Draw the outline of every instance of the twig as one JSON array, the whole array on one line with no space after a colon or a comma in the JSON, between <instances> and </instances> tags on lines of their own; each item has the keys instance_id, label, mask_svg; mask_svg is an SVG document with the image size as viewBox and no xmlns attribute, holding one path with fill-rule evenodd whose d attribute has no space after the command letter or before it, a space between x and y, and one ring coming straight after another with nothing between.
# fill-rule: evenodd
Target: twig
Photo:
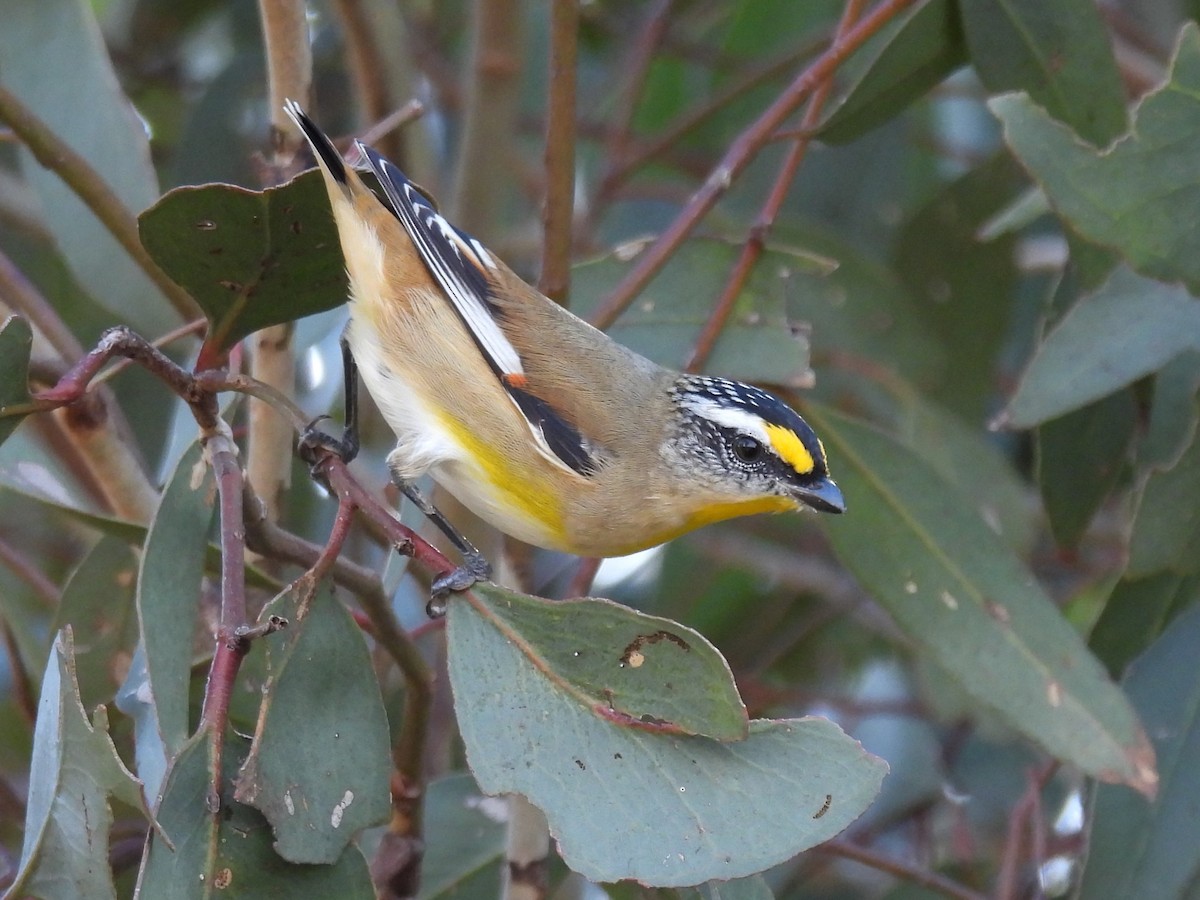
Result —
<instances>
[{"instance_id":1,"label":"twig","mask_svg":"<svg viewBox=\"0 0 1200 900\"><path fill-rule=\"evenodd\" d=\"M642 94L654 55L668 31L673 0L658 0L647 14L647 21L639 30L639 38L633 42L629 56L621 68L626 74L609 125L605 149L606 169L599 181L598 196L607 196L620 175L629 171L626 161L630 139L632 121Z\"/></svg>"},{"instance_id":2,"label":"twig","mask_svg":"<svg viewBox=\"0 0 1200 900\"><path fill-rule=\"evenodd\" d=\"M497 234L498 213L506 193L503 188L510 159L510 145L517 116L519 80L522 55L521 35L522 7L516 0L474 0L472 17L470 63L466 105L462 119L462 136L455 168L455 190L450 206L453 219L488 244Z\"/></svg>"},{"instance_id":3,"label":"twig","mask_svg":"<svg viewBox=\"0 0 1200 900\"><path fill-rule=\"evenodd\" d=\"M996 881L995 900L1010 900L1020 895L1017 884L1022 860L1023 835L1028 825L1031 830L1030 841L1031 856L1040 864L1039 852L1044 848L1037 839L1039 832L1035 820L1041 816L1041 793L1047 783L1057 770L1058 761L1052 761L1029 773L1027 788L1010 812L1005 844Z\"/></svg>"},{"instance_id":4,"label":"twig","mask_svg":"<svg viewBox=\"0 0 1200 900\"><path fill-rule=\"evenodd\" d=\"M865 847L841 839L822 844L815 848L817 852L852 860L875 869L958 900L987 900L984 895L935 872L905 863L883 855Z\"/></svg>"},{"instance_id":5,"label":"twig","mask_svg":"<svg viewBox=\"0 0 1200 900\"><path fill-rule=\"evenodd\" d=\"M915 0L882 0L873 10L823 53L776 99L764 113L735 140L721 161L682 212L650 248L646 251L593 315L593 323L601 328L609 327L682 244L787 117L825 81L852 53Z\"/></svg>"},{"instance_id":6,"label":"twig","mask_svg":"<svg viewBox=\"0 0 1200 900\"><path fill-rule=\"evenodd\" d=\"M88 207L165 296L173 308L185 319L193 319L199 312L192 297L167 276L147 253L140 241L136 219L112 189L87 161L64 142L13 94L0 85L0 120L8 124L43 166L57 174Z\"/></svg>"},{"instance_id":7,"label":"twig","mask_svg":"<svg viewBox=\"0 0 1200 900\"><path fill-rule=\"evenodd\" d=\"M733 83L714 98L691 111L684 113L655 137L634 152L626 151L627 157L605 174L596 193L595 204L601 204L609 200L634 171L661 156L735 100L763 84L781 76L794 68L798 61L809 57L829 40L828 28L820 30L820 36L800 41L798 47L790 50L779 58L741 76Z\"/></svg>"},{"instance_id":8,"label":"twig","mask_svg":"<svg viewBox=\"0 0 1200 900\"><path fill-rule=\"evenodd\" d=\"M237 450L224 420L219 420L219 425L207 430L202 439L204 450L216 478L220 518L221 567L221 601L216 645L204 698L201 727L208 729L214 763L209 801L210 812L217 812L220 807L220 786L224 741L230 702L240 666L250 648L249 625L246 616L245 583L245 531L242 521L242 471L237 459Z\"/></svg>"},{"instance_id":9,"label":"twig","mask_svg":"<svg viewBox=\"0 0 1200 900\"><path fill-rule=\"evenodd\" d=\"M811 140L805 135L794 138L765 203L754 223L733 269L684 366L685 371L698 372L707 360L729 317L736 301L763 251L767 237L785 201L798 169L805 156ZM832 69L814 90L802 120L801 129L810 129L819 122L826 100L833 87L833 71ZM864 0L847 0L833 40L834 47L842 41L859 16Z\"/></svg>"},{"instance_id":10,"label":"twig","mask_svg":"<svg viewBox=\"0 0 1200 900\"><path fill-rule=\"evenodd\" d=\"M15 311L26 317L34 327L47 341L63 360L77 359L85 353L83 347L48 301L6 254L0 251L0 297Z\"/></svg>"},{"instance_id":11,"label":"twig","mask_svg":"<svg viewBox=\"0 0 1200 900\"><path fill-rule=\"evenodd\" d=\"M0 538L0 562L8 568L31 589L34 595L47 610L56 609L61 598L61 593L58 587L35 566L18 550Z\"/></svg>"},{"instance_id":12,"label":"twig","mask_svg":"<svg viewBox=\"0 0 1200 900\"><path fill-rule=\"evenodd\" d=\"M594 580L602 563L602 559L598 557L586 557L580 559L578 567L567 586L564 596L570 598L587 596L590 591Z\"/></svg>"},{"instance_id":13,"label":"twig","mask_svg":"<svg viewBox=\"0 0 1200 900\"><path fill-rule=\"evenodd\" d=\"M554 0L551 6L551 37L549 90L544 158L545 178L545 202L543 212L543 237L542 268L538 286L543 294L566 307L569 293L575 177L576 64L577 57L578 0Z\"/></svg>"},{"instance_id":14,"label":"twig","mask_svg":"<svg viewBox=\"0 0 1200 900\"><path fill-rule=\"evenodd\" d=\"M8 655L15 700L22 717L32 730L37 720L38 698L32 687L30 677L8 619L0 618L0 638Z\"/></svg>"},{"instance_id":15,"label":"twig","mask_svg":"<svg viewBox=\"0 0 1200 900\"><path fill-rule=\"evenodd\" d=\"M291 98L305 103L310 98L312 75L312 56L308 33L307 8L303 0L257 0L262 23L268 78L268 102L273 130L272 140L277 164L282 159L292 160L304 139L290 124L284 110L284 100Z\"/></svg>"}]
</instances>

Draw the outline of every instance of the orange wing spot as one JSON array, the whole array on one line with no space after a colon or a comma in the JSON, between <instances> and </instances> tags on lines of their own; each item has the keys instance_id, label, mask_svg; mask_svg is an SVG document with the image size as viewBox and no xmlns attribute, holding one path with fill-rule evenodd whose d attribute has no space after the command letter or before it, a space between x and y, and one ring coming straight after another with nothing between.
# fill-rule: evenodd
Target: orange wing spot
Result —
<instances>
[{"instance_id":1,"label":"orange wing spot","mask_svg":"<svg viewBox=\"0 0 1200 900\"><path fill-rule=\"evenodd\" d=\"M527 377L521 373L505 373L502 377L503 382L508 386L524 390L528 389L529 382Z\"/></svg>"},{"instance_id":2,"label":"orange wing spot","mask_svg":"<svg viewBox=\"0 0 1200 900\"><path fill-rule=\"evenodd\" d=\"M804 475L811 473L815 467L815 462L812 456L795 432L787 428L768 424L766 428L773 447L777 454L799 474Z\"/></svg>"}]
</instances>

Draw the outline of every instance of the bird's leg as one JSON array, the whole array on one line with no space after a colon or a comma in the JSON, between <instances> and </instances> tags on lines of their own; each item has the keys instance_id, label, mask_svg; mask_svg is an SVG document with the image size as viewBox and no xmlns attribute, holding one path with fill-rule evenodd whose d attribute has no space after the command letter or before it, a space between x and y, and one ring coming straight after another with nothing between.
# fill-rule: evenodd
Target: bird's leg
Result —
<instances>
[{"instance_id":1,"label":"bird's leg","mask_svg":"<svg viewBox=\"0 0 1200 900\"><path fill-rule=\"evenodd\" d=\"M391 481L448 539L463 558L465 564L435 578L432 585L432 596L426 610L431 617L439 617L445 613L445 598L449 593L467 590L478 581L490 579L492 572L491 566L483 555L461 532L457 530L414 484L392 469Z\"/></svg>"},{"instance_id":2,"label":"bird's leg","mask_svg":"<svg viewBox=\"0 0 1200 900\"><path fill-rule=\"evenodd\" d=\"M316 448L325 448L335 453L346 463L351 462L358 454L360 447L358 413L357 367L347 339L344 333L340 339L344 374L345 402L345 421L342 438L338 439L318 429L317 424L328 416L322 416L310 423L301 436L299 442L299 451L302 458L311 465L314 461L312 451Z\"/></svg>"}]
</instances>

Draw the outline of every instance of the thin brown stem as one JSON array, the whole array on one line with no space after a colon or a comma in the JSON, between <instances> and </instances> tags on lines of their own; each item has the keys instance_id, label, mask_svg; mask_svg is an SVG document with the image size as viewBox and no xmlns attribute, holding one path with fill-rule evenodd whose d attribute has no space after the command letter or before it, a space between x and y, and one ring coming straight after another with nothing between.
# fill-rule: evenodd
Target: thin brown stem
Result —
<instances>
[{"instance_id":1,"label":"thin brown stem","mask_svg":"<svg viewBox=\"0 0 1200 900\"><path fill-rule=\"evenodd\" d=\"M34 595L46 609L52 610L57 608L61 595L59 588L35 566L16 548L0 538L0 563L5 566L31 589Z\"/></svg>"},{"instance_id":2,"label":"thin brown stem","mask_svg":"<svg viewBox=\"0 0 1200 900\"><path fill-rule=\"evenodd\" d=\"M0 251L0 297L16 312L24 316L42 335L63 360L77 359L84 354L84 349L53 307L6 254Z\"/></svg>"},{"instance_id":3,"label":"thin brown stem","mask_svg":"<svg viewBox=\"0 0 1200 900\"><path fill-rule=\"evenodd\" d=\"M843 840L829 841L815 848L817 852L852 860L919 886L958 900L986 900L984 895L935 872L888 857L868 848Z\"/></svg>"},{"instance_id":4,"label":"thin brown stem","mask_svg":"<svg viewBox=\"0 0 1200 900\"><path fill-rule=\"evenodd\" d=\"M650 162L663 156L684 138L715 116L731 103L756 88L793 70L799 61L810 57L829 41L828 29L823 29L819 37L800 41L798 47L754 70L742 75L714 98L691 111L684 113L656 136L640 147L627 149L625 159L610 169L601 180L596 195L596 204L607 202L636 170Z\"/></svg>"},{"instance_id":5,"label":"thin brown stem","mask_svg":"<svg viewBox=\"0 0 1200 900\"><path fill-rule=\"evenodd\" d=\"M549 89L544 160L546 193L543 214L543 237L542 268L538 287L545 295L566 307L569 294L575 172L576 71L578 20L578 0L553 0L551 7L551 36Z\"/></svg>"},{"instance_id":6,"label":"thin brown stem","mask_svg":"<svg viewBox=\"0 0 1200 900\"><path fill-rule=\"evenodd\" d=\"M193 319L199 312L192 297L167 276L147 253L140 241L136 218L91 164L64 142L12 93L0 85L0 121L5 121L44 167L56 173L90 209L129 255L161 291L173 308L185 319Z\"/></svg>"},{"instance_id":7,"label":"thin brown stem","mask_svg":"<svg viewBox=\"0 0 1200 900\"><path fill-rule=\"evenodd\" d=\"M522 6L515 0L474 0L472 7L472 38L460 150L455 169L455 189L451 205L453 219L487 243L499 236L498 219L506 193L504 186L509 179L510 149L517 117L522 56Z\"/></svg>"},{"instance_id":8,"label":"thin brown stem","mask_svg":"<svg viewBox=\"0 0 1200 900\"><path fill-rule=\"evenodd\" d=\"M642 94L654 55L668 32L673 0L658 0L647 14L647 21L638 31L639 36L631 45L631 50L622 68L626 73L610 122L605 149L606 169L600 180L600 195L607 195L619 173L628 171L626 161L629 151L632 121Z\"/></svg>"},{"instance_id":9,"label":"thin brown stem","mask_svg":"<svg viewBox=\"0 0 1200 900\"><path fill-rule=\"evenodd\" d=\"M915 0L882 0L874 9L809 65L757 120L738 137L683 211L638 261L606 299L592 317L597 327L608 328L673 255L784 121L853 53Z\"/></svg>"},{"instance_id":10,"label":"thin brown stem","mask_svg":"<svg viewBox=\"0 0 1200 900\"><path fill-rule=\"evenodd\" d=\"M6 619L0 618L0 639L8 656L12 679L14 698L21 715L31 729L35 726L37 715L38 699L33 687L13 631Z\"/></svg>"},{"instance_id":11,"label":"thin brown stem","mask_svg":"<svg viewBox=\"0 0 1200 900\"><path fill-rule=\"evenodd\" d=\"M809 136L799 136L794 139L768 196L754 224L729 277L684 366L685 371L698 372L707 360L764 248L768 235L786 199L799 167L805 156L810 143ZM833 87L833 70L814 89L801 123L802 130L812 128L819 122L827 98ZM833 42L835 46L844 38L859 16L864 0L848 0L836 30Z\"/></svg>"}]
</instances>

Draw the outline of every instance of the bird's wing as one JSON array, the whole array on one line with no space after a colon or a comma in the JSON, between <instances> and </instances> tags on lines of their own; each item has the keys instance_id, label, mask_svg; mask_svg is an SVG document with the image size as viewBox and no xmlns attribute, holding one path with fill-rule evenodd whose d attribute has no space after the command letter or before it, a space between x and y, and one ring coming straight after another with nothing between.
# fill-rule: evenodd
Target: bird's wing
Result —
<instances>
[{"instance_id":1,"label":"bird's wing","mask_svg":"<svg viewBox=\"0 0 1200 900\"><path fill-rule=\"evenodd\" d=\"M454 227L435 210L430 202L396 166L360 141L357 145L383 189L387 206L402 224L435 282L439 285L508 395L529 426L540 451L552 462L584 476L597 471L598 463L579 429L550 403L532 391L520 354L503 330L503 309L491 299L492 286L500 268L485 247L476 239Z\"/></svg>"}]
</instances>

